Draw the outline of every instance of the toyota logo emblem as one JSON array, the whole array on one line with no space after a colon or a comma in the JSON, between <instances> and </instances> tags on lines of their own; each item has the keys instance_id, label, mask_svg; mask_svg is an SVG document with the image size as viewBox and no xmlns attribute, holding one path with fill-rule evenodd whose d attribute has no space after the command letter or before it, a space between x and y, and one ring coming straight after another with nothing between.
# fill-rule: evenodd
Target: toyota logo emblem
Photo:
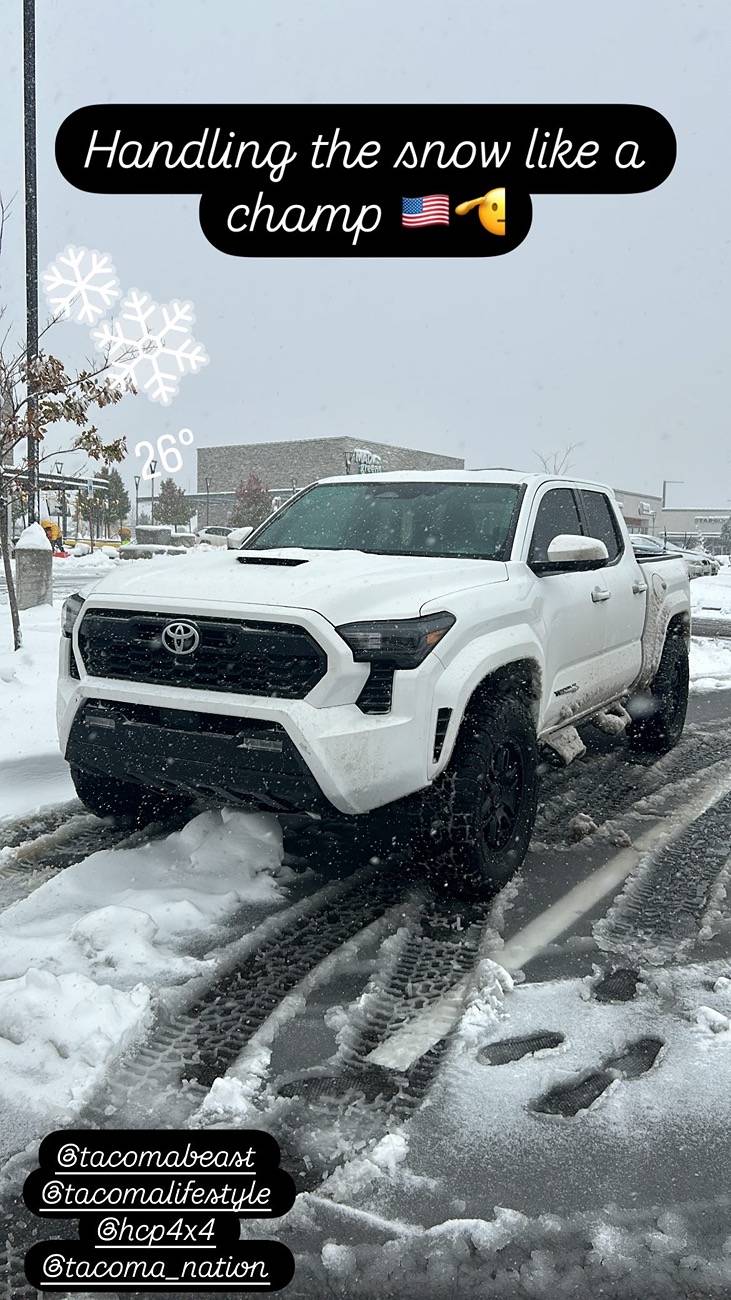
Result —
<instances>
[{"instance_id":1,"label":"toyota logo emblem","mask_svg":"<svg viewBox=\"0 0 731 1300\"><path fill-rule=\"evenodd\" d=\"M169 652L178 655L187 655L193 653L197 648L200 642L200 635L197 628L193 624L186 622L171 622L164 627L162 634L162 644Z\"/></svg>"}]
</instances>

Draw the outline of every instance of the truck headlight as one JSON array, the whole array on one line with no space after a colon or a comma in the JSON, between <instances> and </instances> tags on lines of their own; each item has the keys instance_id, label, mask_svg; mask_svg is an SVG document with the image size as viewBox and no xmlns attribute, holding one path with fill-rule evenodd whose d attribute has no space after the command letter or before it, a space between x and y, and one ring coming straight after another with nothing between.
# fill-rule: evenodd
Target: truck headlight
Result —
<instances>
[{"instance_id":1,"label":"truck headlight","mask_svg":"<svg viewBox=\"0 0 731 1300\"><path fill-rule=\"evenodd\" d=\"M68 597L64 602L62 609L62 634L70 639L74 626L78 618L84 603L84 597L77 592Z\"/></svg>"},{"instance_id":2,"label":"truck headlight","mask_svg":"<svg viewBox=\"0 0 731 1300\"><path fill-rule=\"evenodd\" d=\"M447 611L411 619L380 621L354 622L340 626L336 630L349 646L356 662L388 661L394 668L411 669L421 664L455 622L455 617Z\"/></svg>"}]
</instances>

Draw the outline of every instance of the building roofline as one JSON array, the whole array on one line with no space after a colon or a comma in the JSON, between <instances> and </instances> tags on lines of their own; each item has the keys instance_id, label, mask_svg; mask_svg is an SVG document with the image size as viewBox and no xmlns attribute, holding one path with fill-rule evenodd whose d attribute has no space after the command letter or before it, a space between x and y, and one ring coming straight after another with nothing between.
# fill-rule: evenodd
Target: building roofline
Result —
<instances>
[{"instance_id":1,"label":"building roofline","mask_svg":"<svg viewBox=\"0 0 731 1300\"><path fill-rule=\"evenodd\" d=\"M351 442L354 446L396 448L401 450L439 456L454 460L464 460L464 457L441 451L433 451L428 448L412 447L407 444L383 442L365 435L360 437L343 434L326 436L316 435L306 435L300 438L272 439L254 442L239 442L231 444L214 443L209 446L198 446L196 449L198 453L210 450L225 450L236 449L243 450L254 447L273 447L310 442L329 443Z\"/></svg>"},{"instance_id":2,"label":"building roofline","mask_svg":"<svg viewBox=\"0 0 731 1300\"><path fill-rule=\"evenodd\" d=\"M642 490L635 489L619 488L617 487L613 490L617 493L623 493L641 498L648 498L648 499L660 502L662 501L662 497L654 493L640 491Z\"/></svg>"}]
</instances>

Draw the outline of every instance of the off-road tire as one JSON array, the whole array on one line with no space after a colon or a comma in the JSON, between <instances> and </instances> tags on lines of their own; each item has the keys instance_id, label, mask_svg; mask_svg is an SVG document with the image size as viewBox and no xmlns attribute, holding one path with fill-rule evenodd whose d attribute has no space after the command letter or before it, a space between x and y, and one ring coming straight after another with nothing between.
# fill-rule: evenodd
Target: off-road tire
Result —
<instances>
[{"instance_id":1,"label":"off-road tire","mask_svg":"<svg viewBox=\"0 0 731 1300\"><path fill-rule=\"evenodd\" d=\"M647 692L631 701L628 708L634 719L628 730L629 743L634 751L649 753L664 753L675 746L683 732L688 702L689 678L689 656L687 639L679 632L670 632L667 636L658 668Z\"/></svg>"},{"instance_id":2,"label":"off-road tire","mask_svg":"<svg viewBox=\"0 0 731 1300\"><path fill-rule=\"evenodd\" d=\"M506 883L521 865L527 851L536 816L538 785L538 753L535 730L528 706L519 698L505 695L485 696L473 703L464 717L449 766L425 797L422 818L423 842L430 847L431 873L438 887L463 896L487 896Z\"/></svg>"},{"instance_id":3,"label":"off-road tire","mask_svg":"<svg viewBox=\"0 0 731 1300\"><path fill-rule=\"evenodd\" d=\"M100 817L110 816L142 826L152 821L170 817L185 807L190 801L184 796L154 789L142 784L121 781L98 772L71 766L71 775L78 797L89 811Z\"/></svg>"}]
</instances>

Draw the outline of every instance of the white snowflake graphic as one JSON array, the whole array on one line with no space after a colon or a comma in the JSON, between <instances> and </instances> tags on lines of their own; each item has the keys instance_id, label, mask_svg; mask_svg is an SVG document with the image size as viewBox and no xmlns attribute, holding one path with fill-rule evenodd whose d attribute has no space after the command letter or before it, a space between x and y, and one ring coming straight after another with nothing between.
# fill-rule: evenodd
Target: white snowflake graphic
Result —
<instances>
[{"instance_id":1,"label":"white snowflake graphic","mask_svg":"<svg viewBox=\"0 0 731 1300\"><path fill-rule=\"evenodd\" d=\"M47 268L42 277L47 300L54 316L71 319L81 324L93 325L108 312L113 303L122 295L111 255L69 245Z\"/></svg>"},{"instance_id":2,"label":"white snowflake graphic","mask_svg":"<svg viewBox=\"0 0 731 1300\"><path fill-rule=\"evenodd\" d=\"M187 373L194 374L210 360L204 347L193 338L192 329L195 319L192 303L174 300L167 304L157 304L148 293L133 289L123 299L119 319L102 321L90 334L98 349L108 354L111 367L109 379L113 386L124 390L130 382L150 399L168 406L177 394L182 376Z\"/></svg>"}]
</instances>

